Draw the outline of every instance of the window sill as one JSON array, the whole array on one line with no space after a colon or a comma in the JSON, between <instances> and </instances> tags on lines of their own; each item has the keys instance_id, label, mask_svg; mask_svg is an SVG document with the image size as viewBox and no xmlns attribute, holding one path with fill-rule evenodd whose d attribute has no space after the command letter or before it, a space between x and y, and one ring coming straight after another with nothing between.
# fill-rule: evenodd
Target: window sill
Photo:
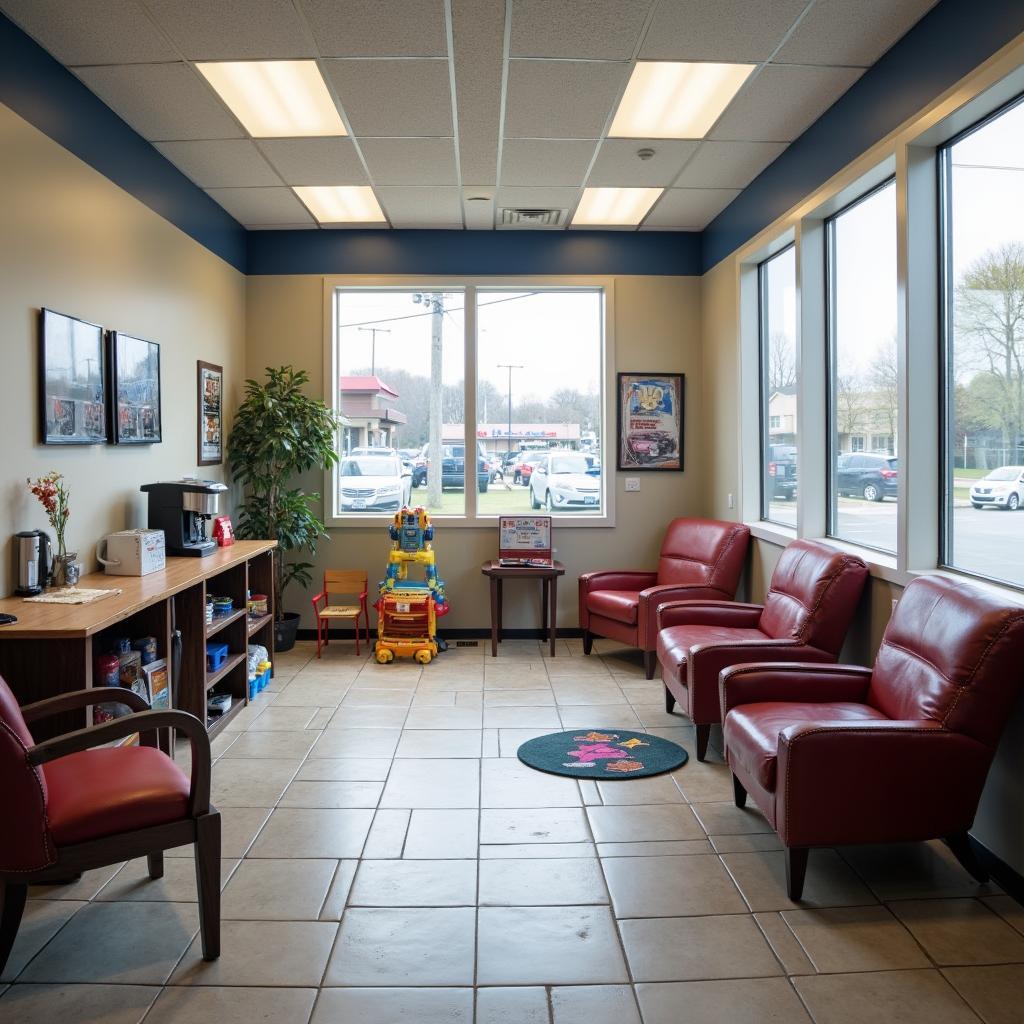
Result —
<instances>
[{"instance_id":1,"label":"window sill","mask_svg":"<svg viewBox=\"0 0 1024 1024\"><path fill-rule=\"evenodd\" d=\"M514 512L481 515L471 518L465 515L431 515L431 523L445 529L485 529L497 531L499 516L504 515L523 515L528 513L518 511ZM393 521L394 513L385 512L371 515L359 515L326 517L324 521L328 530L351 528L366 529L382 529ZM564 516L555 514L552 525L560 529L569 528L615 528L615 522L611 515L592 518L568 515ZM542 510L536 515L547 515Z\"/></svg>"}]
</instances>

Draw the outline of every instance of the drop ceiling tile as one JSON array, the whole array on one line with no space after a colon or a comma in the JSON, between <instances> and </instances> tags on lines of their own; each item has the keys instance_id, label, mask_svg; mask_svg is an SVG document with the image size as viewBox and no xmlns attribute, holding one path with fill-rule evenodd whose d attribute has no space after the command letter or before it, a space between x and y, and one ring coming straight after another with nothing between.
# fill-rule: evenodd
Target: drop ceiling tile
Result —
<instances>
[{"instance_id":1,"label":"drop ceiling tile","mask_svg":"<svg viewBox=\"0 0 1024 1024\"><path fill-rule=\"evenodd\" d=\"M400 187L387 186L374 189L392 225L397 228L426 227L445 228L457 223L461 228L461 193L457 187Z\"/></svg>"},{"instance_id":2,"label":"drop ceiling tile","mask_svg":"<svg viewBox=\"0 0 1024 1024\"><path fill-rule=\"evenodd\" d=\"M705 141L683 171L682 176L674 183L677 187L720 188L745 188L773 161L787 148L787 143Z\"/></svg>"},{"instance_id":3,"label":"drop ceiling tile","mask_svg":"<svg viewBox=\"0 0 1024 1024\"><path fill-rule=\"evenodd\" d=\"M241 128L197 73L183 63L124 65L76 69L76 73L88 87L123 119L148 140L230 139L244 137Z\"/></svg>"},{"instance_id":4,"label":"drop ceiling tile","mask_svg":"<svg viewBox=\"0 0 1024 1024\"><path fill-rule=\"evenodd\" d=\"M74 17L68 17L68 0L1 0L0 8L58 60L66 65L119 64L175 60L178 54L135 0L76 0Z\"/></svg>"},{"instance_id":5,"label":"drop ceiling tile","mask_svg":"<svg viewBox=\"0 0 1024 1024\"><path fill-rule=\"evenodd\" d=\"M384 139L366 138L359 143L374 185L448 185L457 184L454 143L453 139Z\"/></svg>"},{"instance_id":6,"label":"drop ceiling tile","mask_svg":"<svg viewBox=\"0 0 1024 1024\"><path fill-rule=\"evenodd\" d=\"M858 68L826 68L770 65L762 69L747 85L725 111L719 121L709 134L710 139L720 140L788 142L794 140L836 101L864 72Z\"/></svg>"},{"instance_id":7,"label":"drop ceiling tile","mask_svg":"<svg viewBox=\"0 0 1024 1024\"><path fill-rule=\"evenodd\" d=\"M514 56L589 59L627 60L632 57L641 33L645 18L652 5L652 0L563 0L554 4L549 0L512 0L511 37L510 53Z\"/></svg>"},{"instance_id":8,"label":"drop ceiling tile","mask_svg":"<svg viewBox=\"0 0 1024 1024\"><path fill-rule=\"evenodd\" d=\"M847 0L818 0L773 59L778 63L791 64L871 66L935 4L936 0L859 0L854 5Z\"/></svg>"},{"instance_id":9,"label":"drop ceiling tile","mask_svg":"<svg viewBox=\"0 0 1024 1024\"><path fill-rule=\"evenodd\" d=\"M768 59L807 4L808 0L773 0L769 3L745 0L662 0L640 50L640 58L648 60L683 60L741 62L757 62Z\"/></svg>"},{"instance_id":10,"label":"drop ceiling tile","mask_svg":"<svg viewBox=\"0 0 1024 1024\"><path fill-rule=\"evenodd\" d=\"M646 219L640 230L666 229L700 231L734 199L741 193L738 189L667 189Z\"/></svg>"},{"instance_id":11,"label":"drop ceiling tile","mask_svg":"<svg viewBox=\"0 0 1024 1024\"><path fill-rule=\"evenodd\" d=\"M557 60L509 60L507 100L505 110L505 136L512 139L599 139L630 73L628 64Z\"/></svg>"},{"instance_id":12,"label":"drop ceiling tile","mask_svg":"<svg viewBox=\"0 0 1024 1024\"><path fill-rule=\"evenodd\" d=\"M263 157L253 142L246 140L218 140L214 141L185 141L156 143L155 147L199 186L205 188L281 185L281 179Z\"/></svg>"},{"instance_id":13,"label":"drop ceiling tile","mask_svg":"<svg viewBox=\"0 0 1024 1024\"><path fill-rule=\"evenodd\" d=\"M667 186L673 182L687 159L691 157L699 145L696 141L676 140L606 139L601 145L595 165L587 182L588 186L629 186L644 187ZM637 155L637 151L645 148L654 149L654 156L642 161Z\"/></svg>"},{"instance_id":14,"label":"drop ceiling tile","mask_svg":"<svg viewBox=\"0 0 1024 1024\"><path fill-rule=\"evenodd\" d=\"M458 113L458 134L460 165L463 181L489 182L493 185L497 179L497 145L500 132L501 95L505 9L504 0L451 0L455 87Z\"/></svg>"},{"instance_id":15,"label":"drop ceiling tile","mask_svg":"<svg viewBox=\"0 0 1024 1024\"><path fill-rule=\"evenodd\" d=\"M343 108L357 137L435 136L452 137L453 127L448 61L442 60L332 60L323 62L328 74L333 81Z\"/></svg>"},{"instance_id":16,"label":"drop ceiling tile","mask_svg":"<svg viewBox=\"0 0 1024 1024\"><path fill-rule=\"evenodd\" d=\"M541 186L582 186L597 144L592 140L558 140L508 139L503 143L502 154L501 180L504 185Z\"/></svg>"},{"instance_id":17,"label":"drop ceiling tile","mask_svg":"<svg viewBox=\"0 0 1024 1024\"><path fill-rule=\"evenodd\" d=\"M581 189L574 187L503 187L498 190L498 207L545 209L549 208L570 209L574 208L581 193Z\"/></svg>"},{"instance_id":18,"label":"drop ceiling tile","mask_svg":"<svg viewBox=\"0 0 1024 1024\"><path fill-rule=\"evenodd\" d=\"M443 0L343 0L303 0L302 6L322 56L438 56L447 55Z\"/></svg>"},{"instance_id":19,"label":"drop ceiling tile","mask_svg":"<svg viewBox=\"0 0 1024 1024\"><path fill-rule=\"evenodd\" d=\"M194 60L221 60L308 58L316 54L291 0L156 0L149 4L153 17L181 49L185 57Z\"/></svg>"},{"instance_id":20,"label":"drop ceiling tile","mask_svg":"<svg viewBox=\"0 0 1024 1024\"><path fill-rule=\"evenodd\" d=\"M286 183L292 185L366 185L368 180L352 139L326 138L260 140L259 147Z\"/></svg>"},{"instance_id":21,"label":"drop ceiling tile","mask_svg":"<svg viewBox=\"0 0 1024 1024\"><path fill-rule=\"evenodd\" d=\"M246 227L283 226L315 222L305 207L290 188L282 187L262 188L221 188L207 189L208 194L227 210L232 216Z\"/></svg>"},{"instance_id":22,"label":"drop ceiling tile","mask_svg":"<svg viewBox=\"0 0 1024 1024\"><path fill-rule=\"evenodd\" d=\"M464 221L467 229L488 230L493 229L495 204L493 198L495 189L488 187L479 187L465 186L462 191L463 197L463 211ZM472 197L488 197L488 201L470 201Z\"/></svg>"}]
</instances>

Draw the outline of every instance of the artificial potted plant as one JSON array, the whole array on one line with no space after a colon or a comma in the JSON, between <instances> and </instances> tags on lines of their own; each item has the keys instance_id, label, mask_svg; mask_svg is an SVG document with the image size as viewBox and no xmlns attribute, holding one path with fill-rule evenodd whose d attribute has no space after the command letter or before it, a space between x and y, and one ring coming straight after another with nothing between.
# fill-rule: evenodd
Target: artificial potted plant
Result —
<instances>
[{"instance_id":1,"label":"artificial potted plant","mask_svg":"<svg viewBox=\"0 0 1024 1024\"><path fill-rule=\"evenodd\" d=\"M296 475L315 469L327 470L337 462L335 444L337 429L336 415L321 401L307 396L303 390L309 379L307 372L287 366L266 369L266 381L247 380L245 398L235 416L227 452L234 480L242 483L245 489L237 530L239 537L276 540L274 593L275 623L275 647L279 652L293 647L300 618L299 613L283 611L283 592L293 582L309 586L313 562L290 559L288 554L302 552L314 557L318 540L326 535L325 526L314 512L313 505L320 501L320 494L288 486Z\"/></svg>"}]
</instances>

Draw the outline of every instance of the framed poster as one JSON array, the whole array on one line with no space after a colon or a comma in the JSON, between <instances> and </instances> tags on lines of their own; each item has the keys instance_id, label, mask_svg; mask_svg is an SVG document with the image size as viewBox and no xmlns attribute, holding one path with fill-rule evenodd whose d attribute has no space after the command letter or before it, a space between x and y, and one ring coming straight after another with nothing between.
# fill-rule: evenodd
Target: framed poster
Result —
<instances>
[{"instance_id":1,"label":"framed poster","mask_svg":"<svg viewBox=\"0 0 1024 1024\"><path fill-rule=\"evenodd\" d=\"M160 348L159 344L114 331L110 331L109 358L111 373L111 438L115 444L152 444L162 442L160 371Z\"/></svg>"},{"instance_id":2,"label":"framed poster","mask_svg":"<svg viewBox=\"0 0 1024 1024\"><path fill-rule=\"evenodd\" d=\"M106 369L102 327L45 308L40 311L39 388L41 436L44 444L102 444L108 440Z\"/></svg>"},{"instance_id":3,"label":"framed poster","mask_svg":"<svg viewBox=\"0 0 1024 1024\"><path fill-rule=\"evenodd\" d=\"M620 373L618 377L618 469L627 471L648 470L681 471L683 466L684 375L668 373Z\"/></svg>"},{"instance_id":4,"label":"framed poster","mask_svg":"<svg viewBox=\"0 0 1024 1024\"><path fill-rule=\"evenodd\" d=\"M223 367L201 361L197 361L198 387L198 445L197 462L199 466L219 465L223 460Z\"/></svg>"}]
</instances>

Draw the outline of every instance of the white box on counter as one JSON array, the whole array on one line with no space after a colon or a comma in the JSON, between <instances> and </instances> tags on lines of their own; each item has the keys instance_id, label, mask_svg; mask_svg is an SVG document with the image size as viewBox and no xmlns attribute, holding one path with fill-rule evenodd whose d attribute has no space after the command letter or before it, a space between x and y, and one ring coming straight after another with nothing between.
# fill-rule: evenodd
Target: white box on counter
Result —
<instances>
[{"instance_id":1,"label":"white box on counter","mask_svg":"<svg viewBox=\"0 0 1024 1024\"><path fill-rule=\"evenodd\" d=\"M97 549L97 557L108 575L143 576L165 568L166 561L165 546L165 536L162 530L139 529L122 531L109 535L100 542Z\"/></svg>"}]
</instances>

